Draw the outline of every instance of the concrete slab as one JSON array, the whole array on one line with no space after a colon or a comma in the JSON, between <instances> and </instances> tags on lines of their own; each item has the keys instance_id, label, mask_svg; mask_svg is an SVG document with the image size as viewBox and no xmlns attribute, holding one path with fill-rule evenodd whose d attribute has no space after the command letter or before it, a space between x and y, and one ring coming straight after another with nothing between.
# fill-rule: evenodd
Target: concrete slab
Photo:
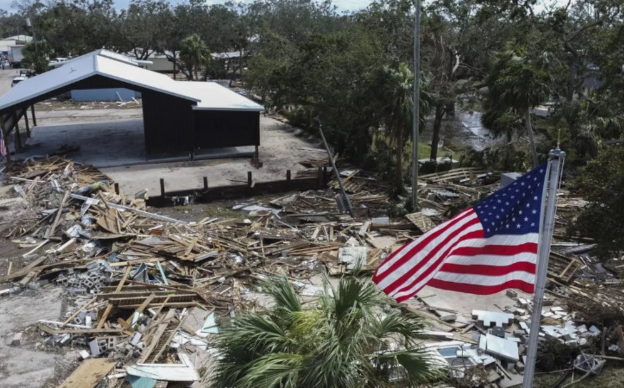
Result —
<instances>
[{"instance_id":1,"label":"concrete slab","mask_svg":"<svg viewBox=\"0 0 624 388\"><path fill-rule=\"evenodd\" d=\"M33 344L23 344L21 348L10 347L6 345L5 341L0 341L0 376L1 386L7 388L40 388L50 379L54 377L56 370L63 361L63 354L48 353L27 349ZM0 335L4 338L13 338L13 333L35 323L40 319L55 320L59 319L62 301L62 289L56 288L45 292L40 292L35 296L29 296L25 293L20 295L0 299Z\"/></svg>"},{"instance_id":2,"label":"concrete slab","mask_svg":"<svg viewBox=\"0 0 624 388\"><path fill-rule=\"evenodd\" d=\"M150 195L160 195L159 179L164 178L166 190L178 191L183 190L193 190L203 187L203 177L208 177L209 187L225 186L247 182L247 172L252 170L253 178L256 182L264 182L285 179L287 170L291 170L292 177L295 178L297 172L305 169L299 162L308 159L316 159L326 157L326 151L320 148L318 139L309 137L306 133L299 129L270 118L261 117L261 144L259 151L260 160L264 165L259 170L252 166L249 158L224 159L155 164L146 164L105 168L100 169L118 182L125 193L131 194L147 188Z\"/></svg>"},{"instance_id":3,"label":"concrete slab","mask_svg":"<svg viewBox=\"0 0 624 388\"><path fill-rule=\"evenodd\" d=\"M203 176L208 177L209 187L224 186L247 180L247 171L252 171L255 182L272 181L286 178L286 171L290 170L294 179L296 172L305 169L298 162L308 159L316 159L326 156L325 150L321 148L319 140L299 129L270 118L261 116L261 145L259 149L260 160L264 165L260 170L253 167L249 161L255 150L253 146L199 151L195 156L195 161L190 161L188 153L147 160L145 152L142 113L141 109L90 109L86 110L58 110L37 112L38 127L33 128L31 138L24 142L30 146L14 157L21 158L52 153L64 145L79 145L81 150L68 154L68 158L78 162L92 164L108 174L120 184L125 193L133 193L147 188L150 194L155 195L160 192L159 179L164 178L167 189L174 191L195 189L203 187ZM14 143L9 139L9 148ZM23 121L19 127L25 128Z\"/></svg>"}]
</instances>

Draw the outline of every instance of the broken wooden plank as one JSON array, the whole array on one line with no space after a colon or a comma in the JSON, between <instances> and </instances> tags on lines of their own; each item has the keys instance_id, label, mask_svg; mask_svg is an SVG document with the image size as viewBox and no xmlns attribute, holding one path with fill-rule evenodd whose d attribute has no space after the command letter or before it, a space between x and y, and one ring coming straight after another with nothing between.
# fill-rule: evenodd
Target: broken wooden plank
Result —
<instances>
[{"instance_id":1,"label":"broken wooden plank","mask_svg":"<svg viewBox=\"0 0 624 388\"><path fill-rule=\"evenodd\" d=\"M116 363L105 358L93 358L83 361L77 368L58 388L93 388L113 370Z\"/></svg>"}]
</instances>

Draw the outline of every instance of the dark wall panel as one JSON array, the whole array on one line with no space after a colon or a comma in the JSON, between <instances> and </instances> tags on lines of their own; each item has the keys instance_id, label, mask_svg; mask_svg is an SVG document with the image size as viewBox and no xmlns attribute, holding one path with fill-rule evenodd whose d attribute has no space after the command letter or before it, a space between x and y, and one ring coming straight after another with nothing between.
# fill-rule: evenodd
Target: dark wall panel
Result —
<instances>
[{"instance_id":1,"label":"dark wall panel","mask_svg":"<svg viewBox=\"0 0 624 388\"><path fill-rule=\"evenodd\" d=\"M190 152L194 147L194 128L192 107L194 103L190 101L151 91L143 91L143 104L146 151L149 156L179 154L185 152Z\"/></svg>"},{"instance_id":2,"label":"dark wall panel","mask_svg":"<svg viewBox=\"0 0 624 388\"><path fill-rule=\"evenodd\" d=\"M195 110L195 143L197 148L217 148L241 146L256 145L260 145L260 116L258 112L225 111Z\"/></svg>"}]
</instances>

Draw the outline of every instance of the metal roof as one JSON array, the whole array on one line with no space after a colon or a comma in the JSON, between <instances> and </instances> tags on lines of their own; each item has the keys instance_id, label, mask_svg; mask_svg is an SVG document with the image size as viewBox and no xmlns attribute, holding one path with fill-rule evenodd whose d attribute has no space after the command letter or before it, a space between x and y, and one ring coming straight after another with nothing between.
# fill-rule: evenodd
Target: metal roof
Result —
<instances>
[{"instance_id":1,"label":"metal roof","mask_svg":"<svg viewBox=\"0 0 624 388\"><path fill-rule=\"evenodd\" d=\"M194 109L205 110L228 110L263 111L262 106L224 87L212 82L193 82L175 81L168 76L138 67L131 59L121 58L124 56L104 50L98 50L63 63L62 66L21 82L0 98L0 110L28 101L90 77L98 75L129 84L196 102Z\"/></svg>"},{"instance_id":2,"label":"metal roof","mask_svg":"<svg viewBox=\"0 0 624 388\"><path fill-rule=\"evenodd\" d=\"M215 82L174 81L179 88L180 92L201 99L193 109L196 110L227 110L250 111L264 111L264 107L241 95Z\"/></svg>"}]
</instances>

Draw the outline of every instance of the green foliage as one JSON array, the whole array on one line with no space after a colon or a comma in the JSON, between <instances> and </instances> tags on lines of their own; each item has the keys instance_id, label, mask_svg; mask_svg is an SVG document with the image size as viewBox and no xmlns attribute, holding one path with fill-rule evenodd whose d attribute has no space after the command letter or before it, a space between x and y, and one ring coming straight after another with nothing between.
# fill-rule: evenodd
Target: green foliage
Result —
<instances>
[{"instance_id":1,"label":"green foliage","mask_svg":"<svg viewBox=\"0 0 624 388\"><path fill-rule=\"evenodd\" d=\"M584 236L592 238L597 242L597 248L596 253L603 258L608 258L621 253L624 246L624 148L616 145L602 149L599 154L598 158L588 163L586 167L582 169L580 175L575 183L579 193L589 201L588 205L584 207L571 230L572 233L579 233Z\"/></svg>"},{"instance_id":2,"label":"green foliage","mask_svg":"<svg viewBox=\"0 0 624 388\"><path fill-rule=\"evenodd\" d=\"M206 45L198 34L193 34L182 40L180 46L180 59L182 60L188 71L189 78L197 80L199 77L199 69L210 63L211 59L210 53Z\"/></svg>"},{"instance_id":3,"label":"green foliage","mask_svg":"<svg viewBox=\"0 0 624 388\"><path fill-rule=\"evenodd\" d=\"M22 52L24 57L22 61L22 66L33 70L37 73L42 73L48 70L49 56L52 51L50 47L44 42L39 42L35 45L34 43L29 43L24 47Z\"/></svg>"},{"instance_id":4,"label":"green foliage","mask_svg":"<svg viewBox=\"0 0 624 388\"><path fill-rule=\"evenodd\" d=\"M220 355L213 383L215 387L241 388L314 387L342 387L346 388L373 387L416 386L440 378L440 371L419 345L422 323L417 317L401 313L397 310L388 308L389 300L372 281L351 277L341 279L336 289L326 281L317 301L304 307L299 297L286 278L272 279L263 283L262 288L274 298L275 305L267 311L256 313L247 313L234 319L218 338L216 345ZM395 342L399 349L389 346L390 342Z\"/></svg>"}]
</instances>

